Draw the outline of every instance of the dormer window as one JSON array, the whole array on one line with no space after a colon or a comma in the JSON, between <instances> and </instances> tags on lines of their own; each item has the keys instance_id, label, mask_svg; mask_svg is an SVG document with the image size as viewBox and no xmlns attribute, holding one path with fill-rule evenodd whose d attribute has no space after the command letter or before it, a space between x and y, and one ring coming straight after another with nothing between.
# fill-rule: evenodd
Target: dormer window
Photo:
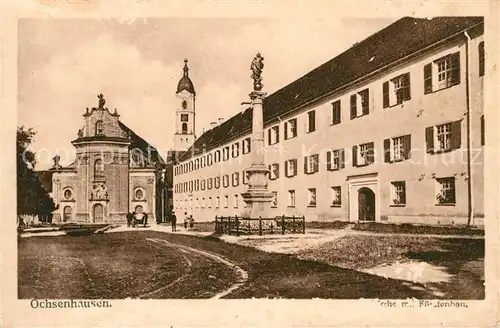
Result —
<instances>
[{"instance_id":1,"label":"dormer window","mask_svg":"<svg viewBox=\"0 0 500 328\"><path fill-rule=\"evenodd\" d=\"M104 128L103 121L100 120L96 122L95 127L95 135L97 136L104 135Z\"/></svg>"}]
</instances>

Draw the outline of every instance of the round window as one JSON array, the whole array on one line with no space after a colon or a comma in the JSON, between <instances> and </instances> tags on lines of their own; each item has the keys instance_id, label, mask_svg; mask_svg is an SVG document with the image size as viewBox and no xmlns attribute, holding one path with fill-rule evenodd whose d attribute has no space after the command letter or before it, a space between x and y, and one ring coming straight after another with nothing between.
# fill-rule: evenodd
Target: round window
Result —
<instances>
[{"instance_id":1,"label":"round window","mask_svg":"<svg viewBox=\"0 0 500 328\"><path fill-rule=\"evenodd\" d=\"M187 108L187 103L188 102L184 101L182 103L182 108L185 109Z\"/></svg>"},{"instance_id":2,"label":"round window","mask_svg":"<svg viewBox=\"0 0 500 328\"><path fill-rule=\"evenodd\" d=\"M68 200L71 199L72 195L72 194L71 190L67 189L64 192L64 198Z\"/></svg>"},{"instance_id":3,"label":"round window","mask_svg":"<svg viewBox=\"0 0 500 328\"><path fill-rule=\"evenodd\" d=\"M141 200L144 198L144 193L142 189L136 189L135 194L136 199Z\"/></svg>"}]
</instances>

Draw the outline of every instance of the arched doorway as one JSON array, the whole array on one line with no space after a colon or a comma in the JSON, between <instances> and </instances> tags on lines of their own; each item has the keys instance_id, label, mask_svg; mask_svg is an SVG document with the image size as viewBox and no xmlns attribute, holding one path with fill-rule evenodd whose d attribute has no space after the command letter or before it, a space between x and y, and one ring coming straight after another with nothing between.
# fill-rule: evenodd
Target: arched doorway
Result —
<instances>
[{"instance_id":1,"label":"arched doorway","mask_svg":"<svg viewBox=\"0 0 500 328\"><path fill-rule=\"evenodd\" d=\"M142 214L143 212L143 207L141 205L137 205L135 208L135 213L139 213Z\"/></svg>"},{"instance_id":2,"label":"arched doorway","mask_svg":"<svg viewBox=\"0 0 500 328\"><path fill-rule=\"evenodd\" d=\"M67 222L72 220L72 207L70 206L65 206L63 210L63 222Z\"/></svg>"},{"instance_id":3,"label":"arched doorway","mask_svg":"<svg viewBox=\"0 0 500 328\"><path fill-rule=\"evenodd\" d=\"M358 219L361 221L375 221L375 194L370 188L364 187L358 190L358 211L359 215Z\"/></svg>"},{"instance_id":4,"label":"arched doorway","mask_svg":"<svg viewBox=\"0 0 500 328\"><path fill-rule=\"evenodd\" d=\"M95 204L93 208L93 214L94 222L96 223L100 223L104 221L104 210L102 205L100 204Z\"/></svg>"}]
</instances>

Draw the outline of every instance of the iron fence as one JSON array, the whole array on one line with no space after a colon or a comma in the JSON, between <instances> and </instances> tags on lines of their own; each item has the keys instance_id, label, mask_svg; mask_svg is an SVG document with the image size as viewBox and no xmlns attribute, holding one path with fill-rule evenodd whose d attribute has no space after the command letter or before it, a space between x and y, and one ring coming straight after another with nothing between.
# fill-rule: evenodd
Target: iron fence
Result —
<instances>
[{"instance_id":1,"label":"iron fence","mask_svg":"<svg viewBox=\"0 0 500 328\"><path fill-rule=\"evenodd\" d=\"M305 217L285 216L279 216L272 218L245 218L236 216L231 217L215 216L215 232L220 234L243 235L253 235L299 233L305 234Z\"/></svg>"}]
</instances>

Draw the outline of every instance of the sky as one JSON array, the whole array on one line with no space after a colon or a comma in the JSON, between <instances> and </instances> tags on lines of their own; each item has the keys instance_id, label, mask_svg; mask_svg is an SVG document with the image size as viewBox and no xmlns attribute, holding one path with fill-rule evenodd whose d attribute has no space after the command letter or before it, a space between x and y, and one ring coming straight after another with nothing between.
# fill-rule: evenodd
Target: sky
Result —
<instances>
[{"instance_id":1,"label":"sky","mask_svg":"<svg viewBox=\"0 0 500 328\"><path fill-rule=\"evenodd\" d=\"M18 27L18 124L35 129L37 134L31 148L39 154L36 169L51 168L53 155L60 154L62 166L74 161L74 148L71 143L77 136L78 129L83 126L83 115L86 107L96 107L98 103L97 94L103 93L109 110L118 109L120 120L164 154L173 147L175 109L178 105L175 95L177 83L181 77L185 57L189 60L189 74L196 91L196 132L198 136L220 117L227 119L244 109L241 103L249 100L248 94L252 91L250 63L258 51L264 56L263 82L265 91L269 94L285 86L379 30L392 23L396 19L336 19L333 15L331 19L316 19L182 18L151 18L120 22L112 19L20 19Z\"/></svg>"}]
</instances>

